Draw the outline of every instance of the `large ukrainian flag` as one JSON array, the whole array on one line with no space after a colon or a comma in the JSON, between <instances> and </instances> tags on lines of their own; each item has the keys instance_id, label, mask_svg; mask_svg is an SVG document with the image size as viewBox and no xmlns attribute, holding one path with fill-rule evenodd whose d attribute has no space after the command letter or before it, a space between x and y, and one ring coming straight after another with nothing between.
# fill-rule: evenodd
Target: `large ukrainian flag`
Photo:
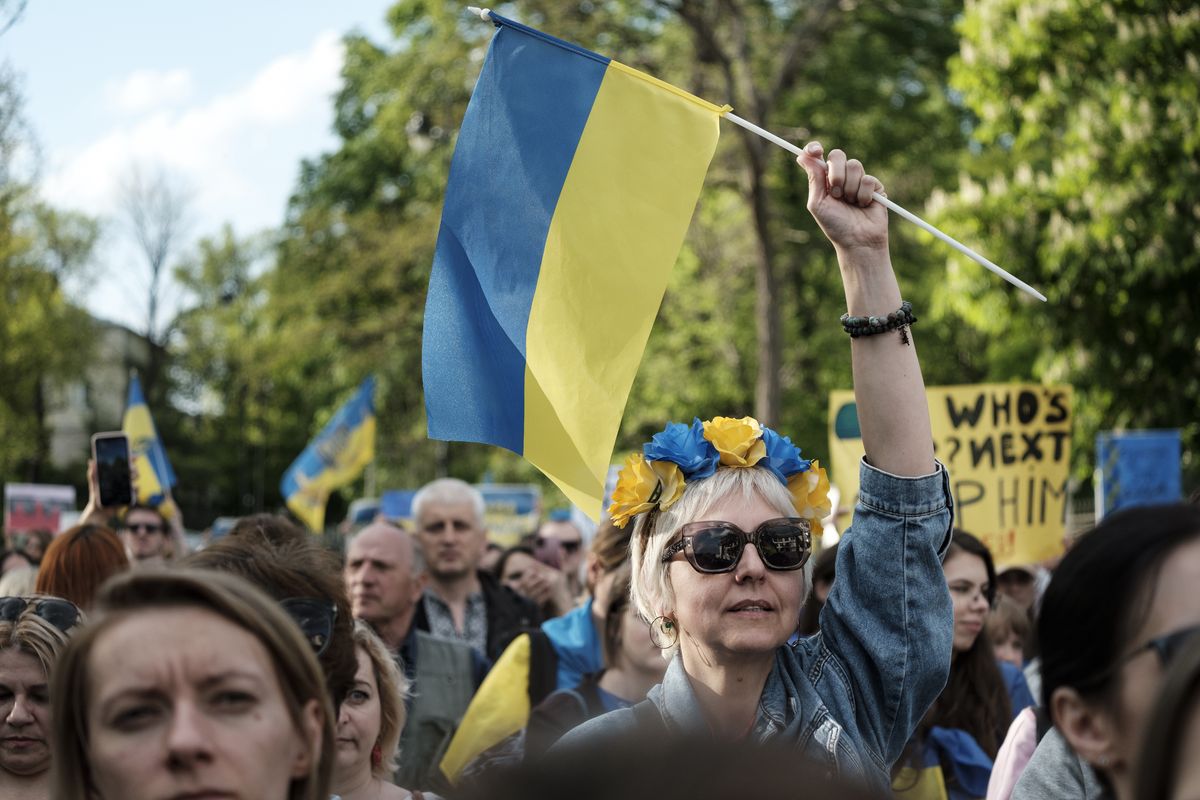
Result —
<instances>
[{"instance_id":1,"label":"large ukrainian flag","mask_svg":"<svg viewBox=\"0 0 1200 800\"><path fill-rule=\"evenodd\" d=\"M375 457L376 416L373 397L375 384L373 376L368 376L353 397L340 407L329 422L289 467L281 482L281 492L289 508L313 531L319 533L323 531L326 505L331 492L355 479Z\"/></svg>"},{"instance_id":2,"label":"large ukrainian flag","mask_svg":"<svg viewBox=\"0 0 1200 800\"><path fill-rule=\"evenodd\" d=\"M626 400L717 142L719 118L725 110L627 66L493 14L496 32L463 121L451 167L427 301L424 326L423 371L429 434L431 438L498 444L522 455L552 479L570 500L594 518L599 515L605 479Z\"/></svg>"}]
</instances>

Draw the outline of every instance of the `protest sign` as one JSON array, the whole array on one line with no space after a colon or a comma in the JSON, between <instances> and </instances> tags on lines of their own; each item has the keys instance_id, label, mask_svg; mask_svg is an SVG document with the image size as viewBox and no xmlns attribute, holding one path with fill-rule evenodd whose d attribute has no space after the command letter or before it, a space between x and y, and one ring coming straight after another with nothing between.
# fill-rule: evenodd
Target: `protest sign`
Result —
<instances>
[{"instance_id":1,"label":"protest sign","mask_svg":"<svg viewBox=\"0 0 1200 800\"><path fill-rule=\"evenodd\" d=\"M75 511L76 491L74 486L8 483L4 488L4 529L8 535L37 530L45 530L56 534L60 529L62 513Z\"/></svg>"},{"instance_id":2,"label":"protest sign","mask_svg":"<svg viewBox=\"0 0 1200 800\"><path fill-rule=\"evenodd\" d=\"M381 495L379 513L390 522L402 524L406 527L412 522L412 502L416 494L416 490L387 490Z\"/></svg>"},{"instance_id":3,"label":"protest sign","mask_svg":"<svg viewBox=\"0 0 1200 800\"><path fill-rule=\"evenodd\" d=\"M1027 384L981 384L926 388L936 456L948 469L955 506L955 526L984 540L999 565L1036 563L1061 554L1068 497L1072 395L1071 386ZM830 394L829 436L833 483L839 487L847 505L857 501L859 460L864 453L852 391L835 391Z\"/></svg>"},{"instance_id":4,"label":"protest sign","mask_svg":"<svg viewBox=\"0 0 1200 800\"><path fill-rule=\"evenodd\" d=\"M489 540L505 548L516 545L521 537L536 530L540 521L542 506L541 488L536 485L512 484L485 484L475 486L483 495L485 506L485 524Z\"/></svg>"},{"instance_id":5,"label":"protest sign","mask_svg":"<svg viewBox=\"0 0 1200 800\"><path fill-rule=\"evenodd\" d=\"M1097 435L1095 482L1097 519L1122 508L1159 503L1178 502L1182 496L1181 469L1181 442L1179 430L1145 430L1122 432L1102 432Z\"/></svg>"}]
</instances>

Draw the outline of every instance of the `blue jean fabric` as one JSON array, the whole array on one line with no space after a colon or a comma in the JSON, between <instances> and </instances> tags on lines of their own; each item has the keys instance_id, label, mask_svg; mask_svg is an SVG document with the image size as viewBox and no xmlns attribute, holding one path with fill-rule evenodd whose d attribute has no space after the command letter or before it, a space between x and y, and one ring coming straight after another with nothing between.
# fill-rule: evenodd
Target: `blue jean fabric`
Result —
<instances>
[{"instance_id":1,"label":"blue jean fabric","mask_svg":"<svg viewBox=\"0 0 1200 800\"><path fill-rule=\"evenodd\" d=\"M896 477L873 467L864 460L861 465L861 488L853 523L840 542L833 587L821 614L821 632L777 649L775 663L761 694L757 718L749 736L757 741L781 737L795 742L798 751L828 766L829 772L858 776L886 793L891 785L889 772L921 718L946 685L951 658L953 611L941 564L950 542L953 514L947 471L940 463L935 474L913 478ZM662 683L648 694L668 729L701 734L709 729L679 656L670 663ZM587 746L628 736L637 725L633 710L623 709L598 717L569 732L557 747Z\"/></svg>"}]
</instances>

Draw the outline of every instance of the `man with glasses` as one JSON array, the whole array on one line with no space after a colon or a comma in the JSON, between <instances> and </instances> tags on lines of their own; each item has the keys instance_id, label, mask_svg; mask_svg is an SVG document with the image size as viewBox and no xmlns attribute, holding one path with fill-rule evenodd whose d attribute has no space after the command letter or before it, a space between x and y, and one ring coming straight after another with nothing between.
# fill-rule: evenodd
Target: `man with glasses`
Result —
<instances>
[{"instance_id":1,"label":"man with glasses","mask_svg":"<svg viewBox=\"0 0 1200 800\"><path fill-rule=\"evenodd\" d=\"M417 540L427 565L428 583L416 614L415 626L438 635L466 642L493 662L519 633L538 624L542 620L536 604L500 584L494 576L478 568L486 548L486 533L483 522L484 502L481 493L459 479L444 478L426 485L414 496L412 508L417 528Z\"/></svg>"},{"instance_id":2,"label":"man with glasses","mask_svg":"<svg viewBox=\"0 0 1200 800\"><path fill-rule=\"evenodd\" d=\"M147 506L135 505L129 508L124 517L120 530L121 538L133 567L161 564L168 558L171 551L170 532L165 519L156 509Z\"/></svg>"},{"instance_id":3,"label":"man with glasses","mask_svg":"<svg viewBox=\"0 0 1200 800\"><path fill-rule=\"evenodd\" d=\"M416 789L432 789L437 785L435 756L454 733L487 668L482 656L464 642L436 636L413 626L425 583L425 561L408 532L387 522L376 522L363 529L349 542L344 575L355 618L367 622L396 656L410 683L408 716L400 741L401 765L395 777L398 785Z\"/></svg>"}]
</instances>

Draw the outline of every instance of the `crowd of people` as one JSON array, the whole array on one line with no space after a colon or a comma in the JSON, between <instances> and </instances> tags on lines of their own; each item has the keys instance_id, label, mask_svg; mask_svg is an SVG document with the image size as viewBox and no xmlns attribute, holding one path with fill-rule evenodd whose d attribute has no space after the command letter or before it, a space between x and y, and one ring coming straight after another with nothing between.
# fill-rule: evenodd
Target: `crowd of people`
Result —
<instances>
[{"instance_id":1,"label":"crowd of people","mask_svg":"<svg viewBox=\"0 0 1200 800\"><path fill-rule=\"evenodd\" d=\"M31 537L0 560L0 798L106 800L200 797L309 800L427 797L808 797L820 798L1185 800L1200 790L1200 689L1200 504L1181 504L1117 512L1077 539L1058 565L997 565L983 542L956 526L947 470L936 460L911 322L888 256L886 211L870 197L884 188L855 161L812 143L799 160L809 177L809 209L836 250L845 291L856 399L866 453L853 522L835 547L820 548L820 520L829 514L824 473L784 436L748 417L669 425L625 463L607 518L590 536L561 514L550 514L522 543L504 552L490 545L479 491L460 479L438 478L415 494L411 524L380 518L350 536L342 553L331 553L282 515L243 517L224 538L189 554L177 519L151 507L100 508L95 487L78 525L46 541Z\"/></svg>"}]
</instances>

